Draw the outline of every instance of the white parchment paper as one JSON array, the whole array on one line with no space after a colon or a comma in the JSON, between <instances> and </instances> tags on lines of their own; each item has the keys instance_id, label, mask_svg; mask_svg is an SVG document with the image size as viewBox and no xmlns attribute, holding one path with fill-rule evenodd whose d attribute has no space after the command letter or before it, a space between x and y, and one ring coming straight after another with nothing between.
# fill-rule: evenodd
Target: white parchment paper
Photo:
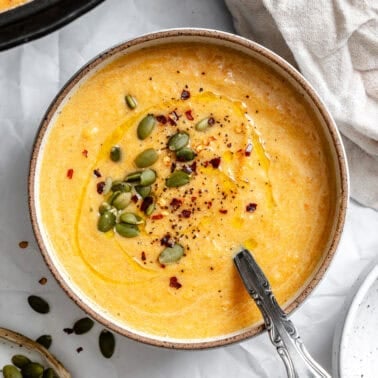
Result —
<instances>
[{"instance_id":1,"label":"white parchment paper","mask_svg":"<svg viewBox=\"0 0 378 378\"><path fill-rule=\"evenodd\" d=\"M102 327L97 324L91 332L84 336L67 335L62 331L83 315L82 311L70 300L52 278L41 257L34 239L28 215L27 198L27 180L29 159L33 141L40 121L47 107L57 92L73 73L91 58L110 46L143 33L169 27L197 26L232 31L231 19L222 0L108 0L97 8L59 31L34 42L0 53L0 288L0 326L13 329L33 338L50 333L54 339L51 350L72 373L74 378L194 378L285 377L284 367L265 333L253 339L227 347L197 352L164 350L144 345L116 335L117 346L115 355L108 361L98 351L98 335ZM306 302L292 317L309 350L328 370L331 366L332 340L335 326L339 318L345 296L362 269L373 261L378 251L378 213L351 203L343 240L336 256L325 278ZM38 315L29 308L26 299L31 293L45 297L52 306L49 315ZM30 241L27 249L20 249L17 244L22 240ZM44 287L37 282L43 275L49 279ZM77 347L84 347L81 353L76 352Z\"/></svg>"}]
</instances>

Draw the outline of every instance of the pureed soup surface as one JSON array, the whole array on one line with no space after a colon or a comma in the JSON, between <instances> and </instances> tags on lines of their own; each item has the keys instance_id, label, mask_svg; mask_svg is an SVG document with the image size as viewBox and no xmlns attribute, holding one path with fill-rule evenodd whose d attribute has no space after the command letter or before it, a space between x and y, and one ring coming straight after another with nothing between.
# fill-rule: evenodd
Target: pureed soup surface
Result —
<instances>
[{"instance_id":1,"label":"pureed soup surface","mask_svg":"<svg viewBox=\"0 0 378 378\"><path fill-rule=\"evenodd\" d=\"M250 326L261 319L259 311L246 292L231 259L242 245L250 249L267 275L279 302L283 304L296 295L322 260L333 212L331 177L327 170L327 154L313 114L289 84L274 72L251 58L227 48L197 44L172 44L143 50L120 58L100 70L83 83L64 106L47 137L41 162L39 197L43 223L58 259L74 283L89 298L120 323L146 333L173 338L205 338L228 334ZM158 154L158 161L151 167L158 174L151 193L156 207L149 217L140 210L148 205L135 195L125 211L138 214L146 222L138 226L140 234L128 239L115 231L101 232L97 229L100 205L113 193L103 194L105 178L122 179L128 174L138 170L133 159L147 148L154 148ZM177 161L176 153L167 148L168 139L179 131L189 134L189 146L196 154L195 159L184 163ZM162 251L175 242L184 248L184 254L177 262L161 265L158 259ZM147 139L139 140L137 134L138 124L148 114L154 115L157 124ZM166 180L173 171L185 171L190 182L180 187L167 187ZM109 154L114 145L120 146L122 157L119 162L112 161ZM134 96L138 104L131 110L124 101L127 94ZM210 118L204 131L196 131L196 124L205 118Z\"/></svg>"}]
</instances>

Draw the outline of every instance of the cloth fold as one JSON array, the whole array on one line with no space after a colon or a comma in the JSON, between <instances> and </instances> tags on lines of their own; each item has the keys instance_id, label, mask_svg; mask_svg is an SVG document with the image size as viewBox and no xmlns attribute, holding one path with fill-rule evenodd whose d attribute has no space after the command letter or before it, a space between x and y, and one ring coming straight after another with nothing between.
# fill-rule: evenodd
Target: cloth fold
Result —
<instances>
[{"instance_id":1,"label":"cloth fold","mask_svg":"<svg viewBox=\"0 0 378 378\"><path fill-rule=\"evenodd\" d=\"M350 170L352 197L362 204L378 210L378 2L371 0L320 0L314 1L298 0L294 2L279 0L224 0L234 18L234 25L237 32L271 49L297 67L318 92L328 107L344 137L345 146Z\"/></svg>"}]
</instances>

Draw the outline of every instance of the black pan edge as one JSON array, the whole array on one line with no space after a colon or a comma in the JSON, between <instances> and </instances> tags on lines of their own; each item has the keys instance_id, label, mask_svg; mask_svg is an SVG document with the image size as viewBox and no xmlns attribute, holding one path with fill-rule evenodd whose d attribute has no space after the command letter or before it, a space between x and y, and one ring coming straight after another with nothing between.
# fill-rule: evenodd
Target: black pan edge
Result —
<instances>
[{"instance_id":1,"label":"black pan edge","mask_svg":"<svg viewBox=\"0 0 378 378\"><path fill-rule=\"evenodd\" d=\"M0 14L0 51L5 50L18 45L41 37L67 24L95 7L105 0L35 0L26 4Z\"/></svg>"}]
</instances>

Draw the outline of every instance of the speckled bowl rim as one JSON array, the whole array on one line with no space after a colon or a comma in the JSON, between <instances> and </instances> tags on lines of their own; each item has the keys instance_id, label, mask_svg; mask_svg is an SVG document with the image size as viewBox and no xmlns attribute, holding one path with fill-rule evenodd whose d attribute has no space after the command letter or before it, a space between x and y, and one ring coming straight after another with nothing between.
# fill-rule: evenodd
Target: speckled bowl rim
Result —
<instances>
[{"instance_id":1,"label":"speckled bowl rim","mask_svg":"<svg viewBox=\"0 0 378 378\"><path fill-rule=\"evenodd\" d=\"M337 128L330 114L316 92L303 76L292 66L276 54L260 45L245 38L232 34L211 29L186 28L182 29L171 29L150 33L119 44L101 53L78 71L63 87L52 102L41 122L33 148L30 164L28 183L28 200L32 226L43 257L48 267L59 284L71 299L89 315L113 331L137 341L156 346L174 349L203 349L226 345L244 340L261 333L264 329L264 324L259 324L234 335L228 335L211 340L203 339L180 342L163 340L154 335L148 336L141 335L119 326L105 318L87 304L77 295L72 291L53 262L48 250L44 243L37 216L36 205L34 200L35 194L36 167L42 141L51 119L66 96L77 83L106 59L129 48L150 42L173 37L203 37L232 43L235 47L246 48L268 60L281 69L306 92L314 106L318 111L328 129L337 156L338 172L334 173L340 178L337 186L339 206L334 216L338 218L335 223L334 236L322 261L312 279L304 285L301 291L284 310L289 313L298 307L308 296L320 281L328 267L336 251L344 225L349 194L349 187L348 172L344 148Z\"/></svg>"}]
</instances>

